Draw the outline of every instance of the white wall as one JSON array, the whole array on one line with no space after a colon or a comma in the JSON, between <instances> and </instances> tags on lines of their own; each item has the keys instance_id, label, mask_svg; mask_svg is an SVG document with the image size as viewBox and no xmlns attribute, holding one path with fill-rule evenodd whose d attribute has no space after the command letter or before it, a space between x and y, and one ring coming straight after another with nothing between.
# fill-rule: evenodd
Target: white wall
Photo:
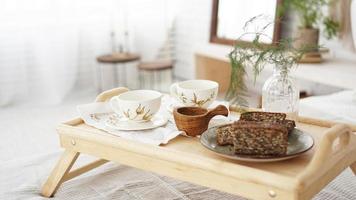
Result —
<instances>
[{"instance_id":1,"label":"white wall","mask_svg":"<svg viewBox=\"0 0 356 200\"><path fill-rule=\"evenodd\" d=\"M1 1L0 14L0 106L18 102L39 101L43 103L58 103L69 94L76 84L90 89L94 87L93 78L93 69L96 64L95 57L108 51L109 42L108 41L110 16L113 0L38 0L34 1L19 0L15 1Z\"/></svg>"},{"instance_id":2,"label":"white wall","mask_svg":"<svg viewBox=\"0 0 356 200\"><path fill-rule=\"evenodd\" d=\"M176 53L177 61L175 67L175 75L180 78L191 79L195 77L195 71L194 54L197 48L203 44L207 44L209 42L210 32L210 25L212 5L212 1L208 0L192 0L190 1L181 1L180 5L180 9L176 17Z\"/></svg>"},{"instance_id":3,"label":"white wall","mask_svg":"<svg viewBox=\"0 0 356 200\"><path fill-rule=\"evenodd\" d=\"M116 4L118 11L113 18L113 28L116 33L117 40L124 41L123 31L129 30L129 49L140 54L143 61L153 60L158 54L159 49L164 43L167 38L167 31L173 25L175 30L174 37L174 45L176 62L174 72L177 77L187 79L194 78L195 74L194 58L194 54L196 47L209 42L210 30L210 24L212 1L208 0L143 0L119 0ZM133 67L129 67L130 76L136 76L137 72ZM107 71L109 78L111 71Z\"/></svg>"},{"instance_id":4,"label":"white wall","mask_svg":"<svg viewBox=\"0 0 356 200\"><path fill-rule=\"evenodd\" d=\"M181 1L175 0L112 0L113 4L110 8L112 14L110 18L107 22L115 35L114 37L116 49L119 49L120 44L126 50L140 54L141 57L141 61L148 61L153 60L157 57L159 49L164 43L167 37L167 32L171 25L179 7L177 4ZM138 83L137 63L126 63L128 86L130 88L136 88ZM112 79L113 67L106 65L102 65L104 80L102 84L104 89L115 87ZM104 53L110 53L112 40L112 39L109 33L101 38L100 42L106 42L107 49L99 54L93 55L92 59ZM86 75L95 74L95 68L91 67L86 69ZM94 76L87 79L87 85L94 80ZM118 77L122 71L122 68L119 67ZM128 32L128 42L126 39L125 32ZM96 67L98 67L99 63L96 63Z\"/></svg>"},{"instance_id":5,"label":"white wall","mask_svg":"<svg viewBox=\"0 0 356 200\"><path fill-rule=\"evenodd\" d=\"M130 0L128 6L128 21L130 29L131 49L141 54L143 60L152 60L157 56L158 50L163 44L167 36L167 31L170 26L173 25L175 30L174 36L175 54L176 60L174 72L177 77L188 79L194 78L195 74L194 59L194 53L197 46L208 43L210 34L210 24L212 1L208 0L149 0Z\"/></svg>"}]
</instances>

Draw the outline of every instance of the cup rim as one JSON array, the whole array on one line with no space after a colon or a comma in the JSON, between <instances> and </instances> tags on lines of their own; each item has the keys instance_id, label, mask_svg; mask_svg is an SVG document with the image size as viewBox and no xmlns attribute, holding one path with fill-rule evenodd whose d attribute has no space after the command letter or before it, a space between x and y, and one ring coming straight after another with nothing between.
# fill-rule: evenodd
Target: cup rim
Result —
<instances>
[{"instance_id":1,"label":"cup rim","mask_svg":"<svg viewBox=\"0 0 356 200\"><path fill-rule=\"evenodd\" d=\"M219 83L215 81L202 79L195 79L193 80L188 80L182 81L177 83L177 86L185 90L189 90L200 91L214 89L219 87ZM187 88L181 87L181 83L182 84L189 82L195 82L197 81L201 81L208 82L214 85L215 86L213 86L210 88L201 89L197 89Z\"/></svg>"},{"instance_id":2,"label":"cup rim","mask_svg":"<svg viewBox=\"0 0 356 200\"><path fill-rule=\"evenodd\" d=\"M115 98L116 98L121 101L130 102L146 102L158 99L162 97L162 93L159 92L154 90L131 90L126 92L125 92L114 97ZM122 97L131 94L129 93L133 93L136 92L149 92L153 94L154 95L156 96L143 100L138 99L136 100L137 99L134 100L122 99Z\"/></svg>"},{"instance_id":3,"label":"cup rim","mask_svg":"<svg viewBox=\"0 0 356 200\"><path fill-rule=\"evenodd\" d=\"M173 113L186 118L196 118L206 116L209 111L208 109L202 107L188 106L181 106L183 107L178 107L174 108L174 112ZM178 111L182 109L200 109L205 111L205 113L196 115L189 115L181 113L182 112Z\"/></svg>"}]
</instances>

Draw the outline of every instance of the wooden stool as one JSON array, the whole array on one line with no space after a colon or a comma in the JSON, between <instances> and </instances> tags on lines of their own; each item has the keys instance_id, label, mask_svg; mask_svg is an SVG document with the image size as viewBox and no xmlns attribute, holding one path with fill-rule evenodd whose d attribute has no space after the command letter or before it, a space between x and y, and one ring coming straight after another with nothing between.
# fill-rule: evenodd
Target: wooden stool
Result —
<instances>
[{"instance_id":1,"label":"wooden stool","mask_svg":"<svg viewBox=\"0 0 356 200\"><path fill-rule=\"evenodd\" d=\"M118 85L117 69L118 65L124 64L123 65L123 74L122 78L123 82L122 84L127 87L126 74L126 63L136 61L140 59L140 55L133 53L128 53L122 52L124 53L114 53L97 57L97 60L99 63L110 64L113 66L114 71L113 76L115 87ZM102 69L100 65L99 66L99 72L97 76L98 78L98 92L102 92L102 82L103 78L102 75Z\"/></svg>"},{"instance_id":2,"label":"wooden stool","mask_svg":"<svg viewBox=\"0 0 356 200\"><path fill-rule=\"evenodd\" d=\"M162 92L162 74L165 70L166 71L170 70L170 75L172 78L173 80L173 72L172 74L173 66L173 62L170 60L156 60L158 61L147 62L143 62L138 65L139 70L140 82L140 88L143 88L144 86L145 81L145 77L143 74L143 72L149 72L150 74L150 88L154 88L154 85L158 82L160 87L159 88ZM156 78L157 72L158 74L157 79L156 81Z\"/></svg>"}]
</instances>

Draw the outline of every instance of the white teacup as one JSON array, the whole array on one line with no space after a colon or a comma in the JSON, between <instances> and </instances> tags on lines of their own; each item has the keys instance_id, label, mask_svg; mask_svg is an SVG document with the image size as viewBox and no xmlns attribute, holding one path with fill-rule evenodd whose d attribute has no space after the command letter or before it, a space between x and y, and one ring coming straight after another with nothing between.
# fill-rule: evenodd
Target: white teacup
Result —
<instances>
[{"instance_id":1,"label":"white teacup","mask_svg":"<svg viewBox=\"0 0 356 200\"><path fill-rule=\"evenodd\" d=\"M159 92L151 90L134 90L126 92L114 97L110 99L110 104L115 113L124 118L130 121L135 121L140 122L149 120L156 114L160 107L162 94Z\"/></svg>"},{"instance_id":2,"label":"white teacup","mask_svg":"<svg viewBox=\"0 0 356 200\"><path fill-rule=\"evenodd\" d=\"M216 82L208 80L190 80L186 81L175 83L171 85L170 90L171 96L175 97L179 102L186 106L193 106L206 108L214 102L217 96L219 84Z\"/></svg>"}]
</instances>

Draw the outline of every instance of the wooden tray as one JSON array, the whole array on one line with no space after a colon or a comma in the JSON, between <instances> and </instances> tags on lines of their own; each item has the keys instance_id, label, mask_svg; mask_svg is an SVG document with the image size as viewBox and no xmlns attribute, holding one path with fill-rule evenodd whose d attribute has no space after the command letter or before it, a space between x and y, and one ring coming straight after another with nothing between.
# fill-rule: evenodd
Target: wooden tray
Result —
<instances>
[{"instance_id":1,"label":"wooden tray","mask_svg":"<svg viewBox=\"0 0 356 200\"><path fill-rule=\"evenodd\" d=\"M356 126L340 124L333 122L300 117L297 126L301 129L311 134L315 140L315 145L312 150L301 156L290 160L271 163L252 163L230 160L218 156L206 149L199 143L199 139L180 136L171 141L167 145L155 146L143 144L113 136L83 123L81 119L77 118L60 125L58 129L61 145L65 151L42 189L42 194L47 197L53 196L60 184L65 181L73 178L105 163L111 161L164 175L253 199L310 199L346 168L350 166L356 174L356 134ZM99 160L74 170L69 171L80 153L96 156ZM106 101L111 97L127 90L126 88L117 88L100 94L96 101Z\"/></svg>"}]
</instances>

